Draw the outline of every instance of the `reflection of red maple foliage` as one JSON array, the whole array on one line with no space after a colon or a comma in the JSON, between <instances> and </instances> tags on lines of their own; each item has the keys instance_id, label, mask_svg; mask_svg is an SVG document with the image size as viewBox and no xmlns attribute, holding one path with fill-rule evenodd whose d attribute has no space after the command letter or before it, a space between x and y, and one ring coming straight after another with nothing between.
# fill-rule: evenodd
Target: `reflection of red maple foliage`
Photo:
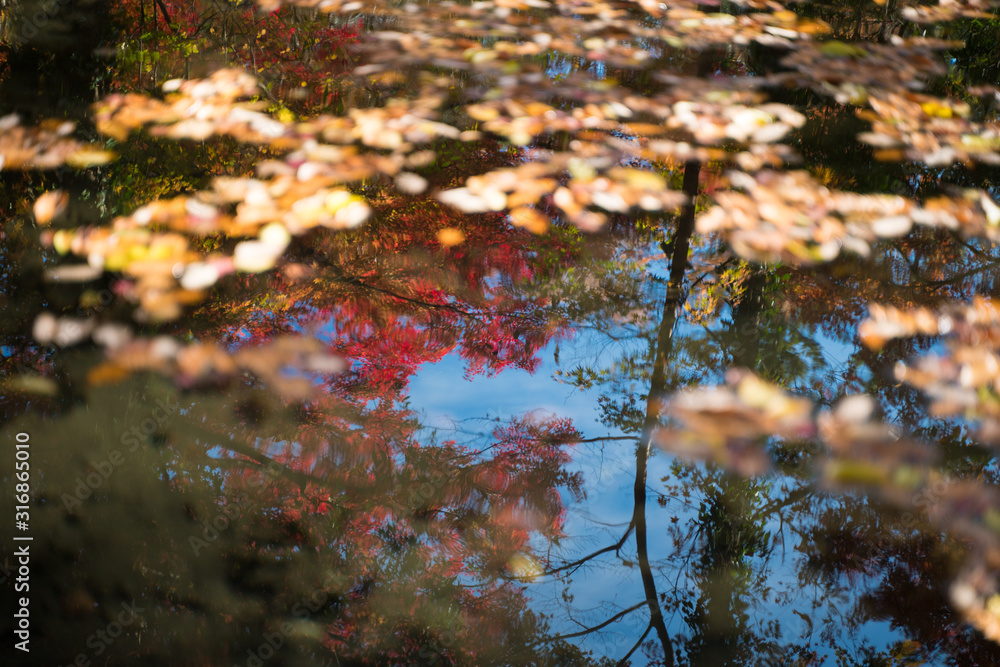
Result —
<instances>
[{"instance_id":1,"label":"reflection of red maple foliage","mask_svg":"<svg viewBox=\"0 0 1000 667\"><path fill-rule=\"evenodd\" d=\"M513 227L497 214L452 219L449 209L429 201L387 202L370 224L351 234L303 236L285 271L259 279L248 300L243 286L232 294L245 300L204 305L187 322L239 319L219 332L233 346L259 345L280 332L310 330L349 362L347 371L328 380L325 396L307 405L308 417L292 437L261 452L300 475L298 488L280 485L265 493L246 469L226 475L226 496L251 487L255 505L272 508L262 523L282 526L282 542L301 550L321 548L326 568L341 575L346 591L327 627L327 646L340 656L381 663L447 656L446 663L506 659L491 655L533 617L517 584L504 580L523 572L515 564L531 555L531 535L559 536L565 512L559 489L578 494L580 479L565 470L568 445L579 437L569 420L524 417L497 424L491 434L470 437L471 442L431 442L407 404L408 382L420 368L456 352L466 361L468 373L496 373L507 367L535 370L538 351L563 330L546 312L547 302L524 288L573 259L569 244L558 232L543 239ZM460 225L468 243L444 248L436 238L439 228ZM244 420L241 443L270 435L252 421Z\"/></svg>"},{"instance_id":2,"label":"reflection of red maple foliage","mask_svg":"<svg viewBox=\"0 0 1000 667\"><path fill-rule=\"evenodd\" d=\"M499 426L480 446L421 442L419 427L411 412L377 400L370 409L354 403L349 392L336 391L311 408L322 416L301 429L295 440L266 450L273 458L310 481L266 486L256 483L258 473L242 471L226 475L224 498L250 497L253 507L266 508L251 533L271 534L274 548L317 553L321 569L335 573L340 592L336 612L328 618L326 645L339 656L377 664L441 655L461 664L503 649L509 639L524 648L524 638L516 639L527 612L519 586L504 579L520 573L509 569L514 558L529 551L531 534L558 535L564 515L558 488L578 491L579 479L563 470L568 457L563 445L579 437L568 421L521 418ZM234 557L258 558L259 543Z\"/></svg>"},{"instance_id":3,"label":"reflection of red maple foliage","mask_svg":"<svg viewBox=\"0 0 1000 667\"><path fill-rule=\"evenodd\" d=\"M362 394L368 400L402 392L413 373L423 364L436 361L455 350L468 364L468 374L495 373L509 366L532 371L538 366L537 351L566 331L546 312L547 300L522 293L524 286L572 260L569 242L557 233L543 239L512 227L499 215L462 218L460 223L469 242L452 248L442 247L436 231L449 225L449 209L429 201L418 201L401 210L394 201L381 210L377 220L355 234L331 235L319 234L304 239L288 270L263 278L249 299L241 288L232 294L243 301L208 304L192 315L210 322L238 320L241 325L222 331L233 346L257 345L277 333L297 329L314 330L350 363L350 371L334 381L340 388Z\"/></svg>"}]
</instances>

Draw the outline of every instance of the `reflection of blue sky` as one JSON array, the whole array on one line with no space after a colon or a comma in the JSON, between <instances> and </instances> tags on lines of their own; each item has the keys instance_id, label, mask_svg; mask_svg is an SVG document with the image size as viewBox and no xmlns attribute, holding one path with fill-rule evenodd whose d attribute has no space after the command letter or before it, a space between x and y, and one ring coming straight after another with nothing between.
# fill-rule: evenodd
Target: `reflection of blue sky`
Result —
<instances>
[{"instance_id":1,"label":"reflection of blue sky","mask_svg":"<svg viewBox=\"0 0 1000 667\"><path fill-rule=\"evenodd\" d=\"M587 437L622 434L611 431L597 421L597 390L579 390L552 378L554 344L543 352L543 369L533 375L519 369L508 369L494 377L478 376L470 380L464 378L464 361L456 354L451 354L437 364L427 365L413 377L410 384L411 408L421 414L424 426L443 429L445 434L451 429L490 431L491 425L484 420L506 419L530 412L567 418ZM635 450L631 441L611 441L604 445L590 444L576 448L572 469L583 471L587 498L582 504L570 504L565 529L568 538L565 543L570 553L584 553L617 540L628 524L632 511L631 485L635 462ZM612 603L629 606L636 601L626 603L626 598L642 588L636 572L635 581L620 582L620 567L601 573L601 581L589 579L573 589L577 609L598 609ZM563 584L556 582L535 584L531 589L537 610L558 616L553 628L558 632L573 632L570 620L557 620L563 615L557 605ZM603 654L605 649L587 642L584 646ZM620 596L613 594L619 588L630 591ZM547 545L535 543L536 548L544 549ZM621 528L606 528L614 524Z\"/></svg>"},{"instance_id":2,"label":"reflection of blue sky","mask_svg":"<svg viewBox=\"0 0 1000 667\"><path fill-rule=\"evenodd\" d=\"M410 382L410 405L427 429L440 429L439 437L464 442L470 431L487 435L497 423L531 412L571 419L584 438L621 435L598 422L598 388L583 391L555 379L554 343L542 352L543 366L533 375L519 369L507 369L495 377L464 378L465 364L457 354L450 354L439 363L425 365ZM586 499L579 504L564 496L569 508L565 528L566 537L557 546L536 540L535 549L551 556L554 563L572 560L617 542L626 530L632 514L632 487L635 471L635 441L626 439L576 445L571 470L583 472ZM545 578L528 587L534 609L551 616L554 633L571 633L602 622L644 599L639 568L623 566L622 559L636 563L634 536L625 542L619 557L606 553L567 579ZM834 615L850 616L855 597L827 601L825 589L801 586L797 575L802 556L795 548L799 538L775 519L766 526L773 535L784 535L765 566L771 599L750 600L750 625L761 632L767 623L778 620L789 643L808 640L807 625L794 611L813 616L812 647L824 655L820 637L824 610L834 609ZM698 496L693 494L690 500L670 499L665 507L658 506L654 493L664 489L662 479L670 474L671 457L655 450L649 462L647 485L650 492L647 507L649 554L656 571L657 592L671 596L675 588L691 590L692 583L685 577L685 560L679 557L666 530L672 516L678 516L682 524L696 520ZM586 649L615 659L625 654L645 629L649 614L644 606L598 633L573 640ZM561 367L616 358L624 350L602 348L608 341L600 336L578 335L572 340L559 342ZM867 623L856 636L846 631L840 638L848 652L865 642L882 649L904 638L884 623ZM854 351L853 346L818 335L813 337L822 348L823 368L813 368L817 381L841 368ZM672 635L683 635L687 630L677 610L663 609ZM704 336L704 329L680 322L675 336ZM708 374L707 382L720 380L723 368ZM574 596L568 605L562 596L565 590ZM642 663L642 650L632 656ZM778 595L787 596L778 604Z\"/></svg>"}]
</instances>

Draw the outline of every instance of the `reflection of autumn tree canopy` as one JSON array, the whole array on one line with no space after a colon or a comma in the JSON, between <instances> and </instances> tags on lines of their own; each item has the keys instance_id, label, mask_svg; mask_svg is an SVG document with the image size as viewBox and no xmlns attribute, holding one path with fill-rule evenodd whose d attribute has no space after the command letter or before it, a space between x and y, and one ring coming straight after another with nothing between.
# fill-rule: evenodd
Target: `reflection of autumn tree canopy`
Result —
<instances>
[{"instance_id":1,"label":"reflection of autumn tree canopy","mask_svg":"<svg viewBox=\"0 0 1000 667\"><path fill-rule=\"evenodd\" d=\"M293 409L270 406L259 392L243 390L240 401L206 395L184 397L162 387L150 394L135 386L97 391L105 411L74 411L68 418L84 436L65 441L38 421L18 422L52 444L34 458L39 479L52 493L33 518L39 531L56 537L83 530L87 539L46 550L33 564L51 575L36 595L33 613L61 621L62 639L33 652L63 662L69 651L88 653L87 636L105 624L100 611L129 603L142 610L142 619L112 651L123 659L156 659L166 647L178 642L190 658L212 662L242 661L268 636L283 636L279 654L284 661L338 659L357 664L384 664L384 660L501 664L584 659L573 647L546 642L546 621L527 610L517 576L531 577L534 560L526 540L531 532L558 533L560 504L555 488L576 483L560 470L566 457L556 445L574 437L567 424L520 421L500 428L479 447L419 441L411 414L379 408L361 416L335 399L310 407L308 419ZM134 411L144 418L154 404L169 411L152 434L127 430ZM249 447L259 429L271 434L268 446ZM241 423L256 402L251 428ZM159 641L142 640L155 627Z\"/></svg>"},{"instance_id":2,"label":"reflection of autumn tree canopy","mask_svg":"<svg viewBox=\"0 0 1000 667\"><path fill-rule=\"evenodd\" d=\"M564 509L559 491L577 491L579 480L565 472L565 445L578 437L569 422L524 418L499 426L479 444L429 441L405 403L407 382L415 371L456 349L474 372L497 372L509 365L530 369L537 365L536 352L560 331L538 298L524 295L524 286L552 274L572 258L573 234L541 238L507 224L495 214L459 218L432 200L406 206L387 201L362 230L338 237L317 234L300 237L282 273L220 282L219 298L194 311L175 328L201 338L218 337L233 349L252 350L292 331L310 330L348 361L349 369L328 381L326 397L284 410L254 389L234 401L197 401L184 408L184 427L168 425L148 439L160 448L161 502L184 505L173 531L184 537L168 561L155 557L156 536L148 536L148 551L131 566L147 585L165 575L160 589L143 594L149 620L206 660L238 660L257 648L260 636L290 635L285 655L330 655L359 664L383 664L385 660L488 664L584 661L578 650L560 641L548 642L546 621L528 610L517 577L532 578L539 567L528 537L560 535ZM206 599L196 582L159 573L199 571L202 578L216 569L227 576L238 595L252 594L263 586L274 593L265 605L230 617L255 629L245 642L216 613L224 601ZM92 589L97 583L67 583L77 597L96 598L104 608L115 599ZM468 243L454 246L440 242L441 228L460 227ZM176 367L191 380L214 382L185 360ZM289 575L281 568L290 553L317 553L316 557L297 558ZM117 503L119 487L110 479L102 501ZM143 656L143 650L131 641L118 655ZM205 628L187 626L203 614L211 619ZM246 446L264 437L271 446ZM99 517L80 518L88 526Z\"/></svg>"},{"instance_id":3,"label":"reflection of autumn tree canopy","mask_svg":"<svg viewBox=\"0 0 1000 667\"><path fill-rule=\"evenodd\" d=\"M398 606L396 623L414 635L409 650L421 652L434 641L469 659L504 643L490 619L499 614L511 614L517 597L509 586L474 581L527 568L533 558L526 540L533 531L558 535L563 508L556 490L580 483L561 469L567 458L560 445L576 437L569 423L520 420L497 429L484 452L450 441L434 446L422 445L415 416L399 404L414 371L458 348L472 372L481 367L495 373L508 364L531 369L537 362L534 354L557 330L542 308L545 302L519 295L524 282L541 278L531 260L545 252L563 262L569 258L556 240L539 239L487 215L458 220L469 243L450 248L441 245L436 232L449 225L448 211L430 201L404 210L389 206L369 225L347 237L311 236L293 256L308 277L269 286L282 300L244 306L249 312L262 311L258 328L243 326L233 344L251 346L290 326L314 331L349 362L349 370L333 379L327 397L311 406L309 419L279 460L317 481L304 488L303 507L286 510L295 522L326 521L330 513L349 519L337 550L367 545L367 556L359 555L372 597L360 596L358 609L337 623L335 649L341 655L361 650L374 656L392 655L388 646L370 645L368 624L380 622L377 610L401 600L412 600L413 607ZM432 638L422 619L439 605L456 604L463 610L463 621L452 636ZM422 564L411 572L382 572L386 553L401 561ZM423 601L420 590L450 590L459 598ZM248 423L249 435L266 436L256 416ZM320 529L314 540L330 540Z\"/></svg>"},{"instance_id":4,"label":"reflection of autumn tree canopy","mask_svg":"<svg viewBox=\"0 0 1000 667\"><path fill-rule=\"evenodd\" d=\"M501 580L513 576L530 576L533 559L526 539L532 533L558 534L562 506L555 489L578 483L560 469L567 457L556 445L574 436L565 423L517 422L497 430L485 452L453 442L420 443L412 413L383 406L365 411L331 398L312 408L309 425L299 430L293 445L272 445L275 455L300 482L299 493L280 487L265 495L254 489L257 473L235 469L225 478L224 503L250 488L255 502L269 508L267 527L283 526L277 542L303 550L322 545L318 564L332 572L350 589L330 623L328 645L340 657L354 657L377 664L392 656L411 661L414 657L449 656L456 662L483 660L496 664L516 659L523 639L520 623L542 623L525 612L519 587ZM237 448L233 463L245 459Z\"/></svg>"}]
</instances>

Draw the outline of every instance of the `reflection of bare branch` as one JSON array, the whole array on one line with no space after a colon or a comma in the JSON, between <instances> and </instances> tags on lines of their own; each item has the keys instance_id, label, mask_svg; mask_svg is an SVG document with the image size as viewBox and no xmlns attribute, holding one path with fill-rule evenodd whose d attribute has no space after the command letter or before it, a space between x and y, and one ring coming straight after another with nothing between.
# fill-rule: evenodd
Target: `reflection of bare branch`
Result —
<instances>
[{"instance_id":1,"label":"reflection of bare branch","mask_svg":"<svg viewBox=\"0 0 1000 667\"><path fill-rule=\"evenodd\" d=\"M970 277L995 269L1000 265L1000 259L978 250L970 244L963 241L957 234L952 233L953 239L983 261L983 264L967 270L948 278L942 279L932 279L926 276L910 258L904 253L902 249L894 245L893 250L900 255L910 272L917 280L920 286L935 287L942 287L958 284ZM900 287L908 288L913 285L904 285Z\"/></svg>"},{"instance_id":2,"label":"reflection of bare branch","mask_svg":"<svg viewBox=\"0 0 1000 667\"><path fill-rule=\"evenodd\" d=\"M812 494L815 490L815 484L808 484L790 492L784 498L776 499L764 506L754 513L753 520L768 516L774 512L778 512L780 517L780 510L801 500Z\"/></svg>"},{"instance_id":3,"label":"reflection of bare branch","mask_svg":"<svg viewBox=\"0 0 1000 667\"><path fill-rule=\"evenodd\" d=\"M563 571L570 570L574 571L590 560L604 553L613 551L617 554L620 549L631 533L634 527L631 522L627 530L620 540L616 543L598 550L577 560L562 565L558 567L544 572L545 575L552 575Z\"/></svg>"},{"instance_id":4,"label":"reflection of bare branch","mask_svg":"<svg viewBox=\"0 0 1000 667\"><path fill-rule=\"evenodd\" d=\"M431 309L439 309L452 311L468 317L474 317L475 314L460 308L451 304L437 304L406 296L385 288L369 284L357 278L351 277L338 272L337 278L340 282L354 286L364 288L409 303Z\"/></svg>"},{"instance_id":5,"label":"reflection of bare branch","mask_svg":"<svg viewBox=\"0 0 1000 667\"><path fill-rule=\"evenodd\" d=\"M635 436L603 436L591 438L580 439L569 441L567 442L573 442L579 444L584 443L588 443L610 441L630 440L634 440Z\"/></svg>"},{"instance_id":6,"label":"reflection of bare branch","mask_svg":"<svg viewBox=\"0 0 1000 667\"><path fill-rule=\"evenodd\" d=\"M619 620L628 614L644 606L647 602L643 601L622 611L603 622L599 624L574 633L559 635L543 639L534 643L545 643L559 641L578 637L586 635L601 629Z\"/></svg>"},{"instance_id":7,"label":"reflection of bare branch","mask_svg":"<svg viewBox=\"0 0 1000 667\"><path fill-rule=\"evenodd\" d=\"M625 667L629 664L628 660L631 656L638 648L652 629L652 625L650 622L645 631L621 660L616 663L616 667Z\"/></svg>"},{"instance_id":8,"label":"reflection of bare branch","mask_svg":"<svg viewBox=\"0 0 1000 667\"><path fill-rule=\"evenodd\" d=\"M980 259L995 265L1000 263L1000 258L978 249L974 245L964 240L956 231L951 231L950 235L953 240L967 249Z\"/></svg>"},{"instance_id":9,"label":"reflection of bare branch","mask_svg":"<svg viewBox=\"0 0 1000 667\"><path fill-rule=\"evenodd\" d=\"M258 464L258 468L245 467L249 470L260 471L272 471L296 485L305 498L316 500L306 492L310 484L340 492L342 487L334 485L323 479L293 469L262 453L251 446L243 444L234 440L222 441L217 434L209 430L190 424L192 429L201 433L210 444L206 443L209 449L215 446L228 450L244 457ZM344 508L331 498L322 501L342 509Z\"/></svg>"}]
</instances>

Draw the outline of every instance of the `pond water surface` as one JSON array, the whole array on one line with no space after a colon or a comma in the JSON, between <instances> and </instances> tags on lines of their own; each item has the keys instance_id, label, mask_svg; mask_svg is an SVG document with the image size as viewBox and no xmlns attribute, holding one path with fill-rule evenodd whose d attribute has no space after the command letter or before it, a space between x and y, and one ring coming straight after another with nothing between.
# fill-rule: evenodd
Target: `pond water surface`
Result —
<instances>
[{"instance_id":1,"label":"pond water surface","mask_svg":"<svg viewBox=\"0 0 1000 667\"><path fill-rule=\"evenodd\" d=\"M867 256L741 258L719 235L694 231L731 165L721 158L623 162L695 197L693 205L613 212L595 230L548 207L544 224L509 202L485 212L431 194L462 185L468 175L528 165L558 148L491 135L429 136L423 154L350 180L351 187L308 203L321 149L281 134L281 124L380 103L428 79L394 80L349 94L342 78L379 54L362 50L345 66L342 46L383 25L287 13L252 24L257 42L208 51L257 15L228 8L202 17L215 33L183 32L155 22L157 10L188 21L184 3L113 3L98 25L30 43L4 42L0 94L0 119L0 333L0 554L5 664L26 665L1000 665L1000 650L956 604L995 583L995 459L977 414L929 410L927 396L901 380L900 365L920 354L947 356L944 335L889 335L875 348L862 332L872 302L932 308L994 296L1000 271L992 242L928 225L873 241ZM789 83L772 95L808 114L787 142L831 189L918 197L958 184L992 193L995 169L877 161L870 146L851 141L861 122L849 106ZM249 140L238 131L164 125L171 92L211 101L235 74L201 97L168 78L203 79L234 64L252 70L267 84L241 114L267 114L281 140ZM764 74L776 65L769 49L725 49L708 58L717 77ZM273 206L248 180L289 178L291 211L227 227L218 222ZM538 69L555 82L579 72L606 82L605 63L553 54ZM656 63L671 73L704 73L706 59L662 50ZM387 160L401 154L388 125L356 139ZM50 150L55 164L12 164L14 133L29 127L31 160ZM564 169L576 179L608 166L581 151ZM971 61L948 79L988 77ZM361 171L347 151L333 162ZM90 147L59 148L67 136ZM274 129L254 115L253 132Z\"/></svg>"}]
</instances>

